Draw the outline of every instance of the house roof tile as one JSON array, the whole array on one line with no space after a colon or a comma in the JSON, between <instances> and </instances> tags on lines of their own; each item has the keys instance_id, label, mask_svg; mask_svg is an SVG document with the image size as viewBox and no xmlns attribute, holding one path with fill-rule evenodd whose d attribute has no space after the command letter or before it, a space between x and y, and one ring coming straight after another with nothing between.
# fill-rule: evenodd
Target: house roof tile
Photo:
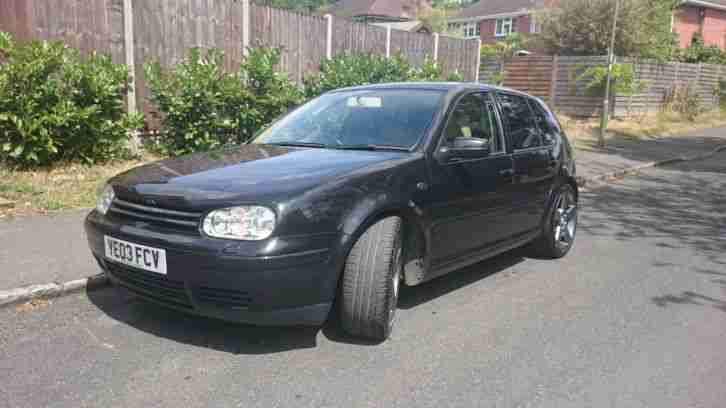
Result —
<instances>
[{"instance_id":1,"label":"house roof tile","mask_svg":"<svg viewBox=\"0 0 726 408\"><path fill-rule=\"evenodd\" d=\"M527 10L543 8L544 6L544 1L540 0L482 0L462 10L455 18L473 18L483 16L518 12Z\"/></svg>"}]
</instances>

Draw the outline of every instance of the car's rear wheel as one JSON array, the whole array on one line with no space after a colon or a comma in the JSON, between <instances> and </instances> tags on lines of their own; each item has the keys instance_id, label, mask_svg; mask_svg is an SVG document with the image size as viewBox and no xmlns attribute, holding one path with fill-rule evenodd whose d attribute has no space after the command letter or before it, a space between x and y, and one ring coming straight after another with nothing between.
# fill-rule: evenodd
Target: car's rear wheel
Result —
<instances>
[{"instance_id":1,"label":"car's rear wheel","mask_svg":"<svg viewBox=\"0 0 726 408\"><path fill-rule=\"evenodd\" d=\"M394 324L403 264L401 238L401 218L393 216L379 220L367 229L356 242L350 252L346 261L343 273L341 300L341 324L344 330L354 336L380 341L387 339L390 335Z\"/></svg>"},{"instance_id":2,"label":"car's rear wheel","mask_svg":"<svg viewBox=\"0 0 726 408\"><path fill-rule=\"evenodd\" d=\"M563 184L556 192L543 227L541 234L538 239L533 242L531 247L539 256L554 259L563 257L568 253L574 243L577 228L578 214L577 200L573 187L568 184Z\"/></svg>"}]
</instances>

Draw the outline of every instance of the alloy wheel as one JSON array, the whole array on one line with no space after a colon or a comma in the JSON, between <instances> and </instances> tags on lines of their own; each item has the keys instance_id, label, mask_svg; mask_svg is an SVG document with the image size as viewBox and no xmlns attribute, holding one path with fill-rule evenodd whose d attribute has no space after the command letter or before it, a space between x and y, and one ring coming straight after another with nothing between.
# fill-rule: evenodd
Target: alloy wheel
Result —
<instances>
[{"instance_id":1,"label":"alloy wheel","mask_svg":"<svg viewBox=\"0 0 726 408\"><path fill-rule=\"evenodd\" d=\"M559 248L564 249L568 248L574 242L577 225L577 204L571 191L565 190L558 196L555 207L555 211L553 219L553 230L555 243Z\"/></svg>"},{"instance_id":2,"label":"alloy wheel","mask_svg":"<svg viewBox=\"0 0 726 408\"><path fill-rule=\"evenodd\" d=\"M394 268L391 279L391 288L389 300L388 321L389 331L395 321L401 278L401 273L403 265L402 262L402 248L399 246L394 259L393 268Z\"/></svg>"}]
</instances>

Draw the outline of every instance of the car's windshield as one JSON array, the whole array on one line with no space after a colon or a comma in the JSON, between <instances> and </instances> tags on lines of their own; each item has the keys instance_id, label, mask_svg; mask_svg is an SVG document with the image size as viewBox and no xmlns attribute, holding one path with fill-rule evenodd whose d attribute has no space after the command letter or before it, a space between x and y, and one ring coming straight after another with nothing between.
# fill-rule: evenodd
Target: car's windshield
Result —
<instances>
[{"instance_id":1,"label":"car's windshield","mask_svg":"<svg viewBox=\"0 0 726 408\"><path fill-rule=\"evenodd\" d=\"M339 148L378 148L409 149L418 143L430 125L442 101L444 92L431 90L386 89L337 92L323 95L309 102L288 115L264 131L251 142L258 144L273 144Z\"/></svg>"}]
</instances>

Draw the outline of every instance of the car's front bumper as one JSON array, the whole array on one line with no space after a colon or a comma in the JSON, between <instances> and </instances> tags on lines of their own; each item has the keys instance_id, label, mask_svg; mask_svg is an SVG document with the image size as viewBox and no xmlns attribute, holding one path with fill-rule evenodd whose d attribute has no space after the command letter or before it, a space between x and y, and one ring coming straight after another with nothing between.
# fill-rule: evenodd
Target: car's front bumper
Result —
<instances>
[{"instance_id":1,"label":"car's front bumper","mask_svg":"<svg viewBox=\"0 0 726 408\"><path fill-rule=\"evenodd\" d=\"M330 249L335 238L334 234L322 234L306 237L291 237L273 242L283 252L277 255L253 256L264 245L271 246L270 242L247 243L208 238L198 235L161 229L142 222L123 222L92 211L86 219L85 228L91 251L112 282L124 287L144 298L162 305L195 314L232 321L263 325L320 325L326 320L335 296L338 274ZM104 255L104 235L143 245L165 249L167 261L167 275L162 275L126 266L106 259Z\"/></svg>"}]
</instances>

